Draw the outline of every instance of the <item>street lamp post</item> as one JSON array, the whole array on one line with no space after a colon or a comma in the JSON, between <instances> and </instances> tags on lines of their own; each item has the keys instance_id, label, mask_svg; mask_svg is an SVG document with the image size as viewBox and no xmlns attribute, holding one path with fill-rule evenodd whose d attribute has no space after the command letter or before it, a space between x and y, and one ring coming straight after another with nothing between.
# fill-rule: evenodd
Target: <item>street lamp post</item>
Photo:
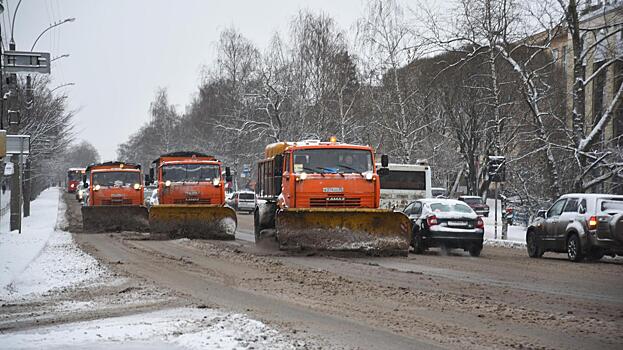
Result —
<instances>
[{"instance_id":1,"label":"street lamp post","mask_svg":"<svg viewBox=\"0 0 623 350\"><path fill-rule=\"evenodd\" d=\"M75 18L71 17L73 18L68 18L62 21L57 22L51 25L40 33L40 34L35 40L32 46L30 51L33 51L39 39L48 31L52 29L65 23L72 22L76 21L75 20Z\"/></svg>"},{"instance_id":2,"label":"street lamp post","mask_svg":"<svg viewBox=\"0 0 623 350\"><path fill-rule=\"evenodd\" d=\"M63 54L59 56L54 57L49 61L52 62L59 59L70 57L70 54Z\"/></svg>"},{"instance_id":3,"label":"street lamp post","mask_svg":"<svg viewBox=\"0 0 623 350\"><path fill-rule=\"evenodd\" d=\"M61 88L69 86L72 86L77 85L75 83L71 82L63 84L62 84L54 88L49 91L51 93L56 90Z\"/></svg>"}]
</instances>

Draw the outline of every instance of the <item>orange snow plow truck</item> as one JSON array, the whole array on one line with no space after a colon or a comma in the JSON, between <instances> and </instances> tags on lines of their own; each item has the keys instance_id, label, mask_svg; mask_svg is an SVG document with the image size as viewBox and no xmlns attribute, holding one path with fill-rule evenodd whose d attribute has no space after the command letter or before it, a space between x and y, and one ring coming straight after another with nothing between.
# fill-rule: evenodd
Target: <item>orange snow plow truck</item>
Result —
<instances>
[{"instance_id":1,"label":"orange snow plow truck","mask_svg":"<svg viewBox=\"0 0 623 350\"><path fill-rule=\"evenodd\" d=\"M380 181L375 166L374 153L372 147L338 143L333 137L330 142L311 141L295 142L281 142L268 145L265 150L265 159L259 162L256 194L258 201L254 215L254 226L256 243L274 235L281 249L301 249L347 251L358 251L373 255L407 255L411 237L411 224L407 216L402 213L379 208L380 194ZM378 173L386 173L388 158L382 156L384 167Z\"/></svg>"},{"instance_id":2,"label":"orange snow plow truck","mask_svg":"<svg viewBox=\"0 0 623 350\"><path fill-rule=\"evenodd\" d=\"M175 152L163 155L153 161L150 169L149 182L156 180L158 201L151 206L149 212L149 223L151 233L155 236L162 235L171 238L234 239L237 222L235 211L231 208L225 205L225 181L230 181L230 169L225 167L225 178L222 173L222 163L218 160L211 156L195 152Z\"/></svg>"},{"instance_id":3,"label":"orange snow plow truck","mask_svg":"<svg viewBox=\"0 0 623 350\"><path fill-rule=\"evenodd\" d=\"M88 190L88 198L82 208L83 227L85 232L134 231L147 231L148 227L147 209L144 205L144 194L142 173L140 165L115 161L89 165L86 169L83 187Z\"/></svg>"}]
</instances>

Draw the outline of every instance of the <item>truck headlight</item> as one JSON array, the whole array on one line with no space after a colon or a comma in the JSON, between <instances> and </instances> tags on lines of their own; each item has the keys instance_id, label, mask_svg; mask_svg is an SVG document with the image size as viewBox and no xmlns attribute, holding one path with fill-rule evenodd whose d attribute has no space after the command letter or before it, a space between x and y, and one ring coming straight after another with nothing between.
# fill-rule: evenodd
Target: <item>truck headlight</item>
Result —
<instances>
[{"instance_id":1,"label":"truck headlight","mask_svg":"<svg viewBox=\"0 0 623 350\"><path fill-rule=\"evenodd\" d=\"M170 187L171 185L171 181L169 180L168 179L165 183L165 187Z\"/></svg>"},{"instance_id":2,"label":"truck headlight","mask_svg":"<svg viewBox=\"0 0 623 350\"><path fill-rule=\"evenodd\" d=\"M371 181L374 179L374 176L372 172L366 172L365 175L365 179Z\"/></svg>"},{"instance_id":3,"label":"truck headlight","mask_svg":"<svg viewBox=\"0 0 623 350\"><path fill-rule=\"evenodd\" d=\"M139 190L140 188L140 184L136 183L135 183L133 187L135 190Z\"/></svg>"},{"instance_id":4,"label":"truck headlight","mask_svg":"<svg viewBox=\"0 0 623 350\"><path fill-rule=\"evenodd\" d=\"M99 191L101 187L100 187L99 183L98 185L95 185L94 189L95 191Z\"/></svg>"},{"instance_id":5,"label":"truck headlight","mask_svg":"<svg viewBox=\"0 0 623 350\"><path fill-rule=\"evenodd\" d=\"M299 175L298 179L301 181L305 180L307 177L307 173L303 172Z\"/></svg>"},{"instance_id":6,"label":"truck headlight","mask_svg":"<svg viewBox=\"0 0 623 350\"><path fill-rule=\"evenodd\" d=\"M213 181L212 180L214 186L219 186L220 184L220 178L214 178Z\"/></svg>"}]
</instances>

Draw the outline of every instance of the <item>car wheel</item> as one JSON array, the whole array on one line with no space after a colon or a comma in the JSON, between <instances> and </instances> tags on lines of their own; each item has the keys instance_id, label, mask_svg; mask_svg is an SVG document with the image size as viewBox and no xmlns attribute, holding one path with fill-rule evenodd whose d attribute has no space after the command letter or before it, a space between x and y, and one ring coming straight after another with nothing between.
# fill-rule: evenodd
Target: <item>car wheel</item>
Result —
<instances>
[{"instance_id":1,"label":"car wheel","mask_svg":"<svg viewBox=\"0 0 623 350\"><path fill-rule=\"evenodd\" d=\"M417 231L413 233L412 245L415 254L421 254L427 249L424 245L424 243L420 234L419 231Z\"/></svg>"},{"instance_id":2,"label":"car wheel","mask_svg":"<svg viewBox=\"0 0 623 350\"><path fill-rule=\"evenodd\" d=\"M579 237L576 233L570 235L567 241L567 254L570 261L574 262L578 262L582 261L584 257L581 251L581 243Z\"/></svg>"},{"instance_id":3,"label":"car wheel","mask_svg":"<svg viewBox=\"0 0 623 350\"><path fill-rule=\"evenodd\" d=\"M482 245L478 244L475 244L470 247L468 251L469 251L470 256L475 257L479 257L481 253L482 249Z\"/></svg>"},{"instance_id":4,"label":"car wheel","mask_svg":"<svg viewBox=\"0 0 623 350\"><path fill-rule=\"evenodd\" d=\"M527 249L529 257L534 258L540 258L542 257L544 253L539 244L534 233L535 232L529 232L527 238Z\"/></svg>"}]
</instances>

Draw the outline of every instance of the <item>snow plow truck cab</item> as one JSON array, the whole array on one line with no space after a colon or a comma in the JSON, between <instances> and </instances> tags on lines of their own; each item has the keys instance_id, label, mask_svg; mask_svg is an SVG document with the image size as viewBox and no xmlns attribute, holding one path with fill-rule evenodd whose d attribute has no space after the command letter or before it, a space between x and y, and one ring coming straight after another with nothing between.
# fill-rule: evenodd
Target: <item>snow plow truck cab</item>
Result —
<instances>
[{"instance_id":1,"label":"snow plow truck cab","mask_svg":"<svg viewBox=\"0 0 623 350\"><path fill-rule=\"evenodd\" d=\"M86 168L83 186L89 192L88 199L82 208L83 228L85 232L134 231L144 231L148 230L147 210L144 205L143 182L141 165L114 161L90 165Z\"/></svg>"},{"instance_id":2,"label":"snow plow truck cab","mask_svg":"<svg viewBox=\"0 0 623 350\"><path fill-rule=\"evenodd\" d=\"M149 219L150 231L154 237L169 238L232 239L234 238L237 221L235 210L225 205L225 182L231 179L229 168L225 168L225 177L222 171L222 163L214 157L196 152L175 152L162 155L152 162L148 182L156 182L157 188L158 204L151 206L149 210Z\"/></svg>"},{"instance_id":3,"label":"snow plow truck cab","mask_svg":"<svg viewBox=\"0 0 623 350\"><path fill-rule=\"evenodd\" d=\"M281 249L302 249L344 251L358 251L373 255L407 255L411 237L411 224L407 216L402 213L379 209L380 193L379 175L375 167L374 154L372 147L339 143L332 139L329 143L312 140L297 142L281 142L268 145L265 150L265 158L258 163L258 178L256 188L258 204L254 213L254 229L257 243L274 234ZM382 163L387 164L388 160L384 155ZM383 168L379 173L385 173L387 169Z\"/></svg>"}]
</instances>

